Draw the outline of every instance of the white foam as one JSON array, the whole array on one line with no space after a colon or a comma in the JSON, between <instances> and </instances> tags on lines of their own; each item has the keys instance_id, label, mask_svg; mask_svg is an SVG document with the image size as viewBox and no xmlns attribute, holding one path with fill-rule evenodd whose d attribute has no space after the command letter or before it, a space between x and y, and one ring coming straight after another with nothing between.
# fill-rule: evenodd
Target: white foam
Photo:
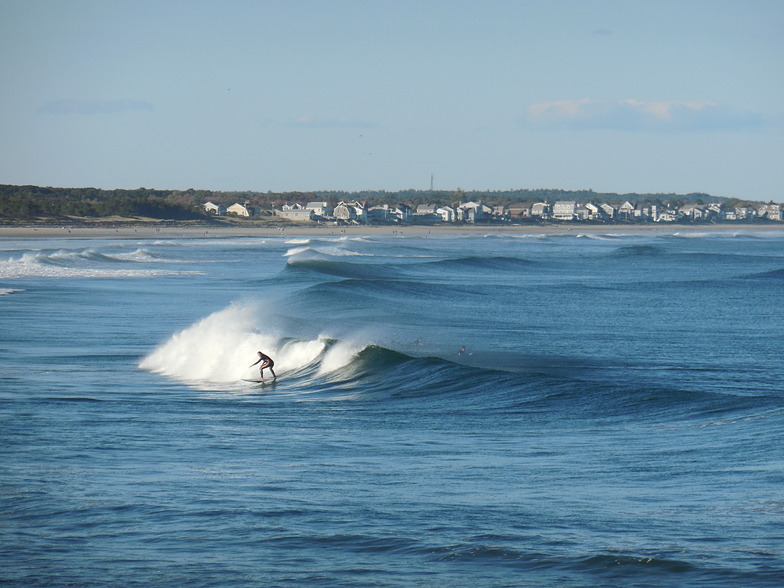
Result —
<instances>
[{"instance_id":1,"label":"white foam","mask_svg":"<svg viewBox=\"0 0 784 588\"><path fill-rule=\"evenodd\" d=\"M334 371L350 363L352 360L367 345L350 342L339 342L331 347L325 354L321 361L319 368L318 375L324 375Z\"/></svg>"},{"instance_id":2,"label":"white foam","mask_svg":"<svg viewBox=\"0 0 784 588\"><path fill-rule=\"evenodd\" d=\"M20 257L13 257L0 262L0 279L11 279L31 277L66 278L84 277L93 278L129 278L170 275L201 275L203 272L162 270L148 269L144 270L124 268L118 269L104 267L108 264L116 265L120 264L127 265L127 262L157 262L162 260L154 258L141 249L125 256L121 254L116 256L106 255L93 249L71 250L61 250L52 251L41 250L24 252Z\"/></svg>"},{"instance_id":3,"label":"white foam","mask_svg":"<svg viewBox=\"0 0 784 588\"><path fill-rule=\"evenodd\" d=\"M258 377L258 367L250 367L257 359L256 351L261 351L273 358L276 374L300 370L318 363L328 346L328 340L322 336L312 340L299 340L281 337L274 333L260 331L257 325L265 322L261 304L256 303L235 304L216 312L175 334L141 361L139 367L144 370L167 376L180 381L196 385L200 383L227 383L245 379ZM349 345L343 346L338 344L332 347L320 363L319 373L325 373L346 365L360 349Z\"/></svg>"}]
</instances>

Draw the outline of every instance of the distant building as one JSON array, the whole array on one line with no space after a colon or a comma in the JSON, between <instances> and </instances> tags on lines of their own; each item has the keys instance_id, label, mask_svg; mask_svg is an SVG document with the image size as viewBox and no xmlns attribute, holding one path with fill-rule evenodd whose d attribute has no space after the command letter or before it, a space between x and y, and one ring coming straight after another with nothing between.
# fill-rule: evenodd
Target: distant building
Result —
<instances>
[{"instance_id":1,"label":"distant building","mask_svg":"<svg viewBox=\"0 0 784 588\"><path fill-rule=\"evenodd\" d=\"M556 201L553 206L552 214L552 218L556 220L566 221L570 221L575 218L577 211L577 205L575 201Z\"/></svg>"},{"instance_id":2,"label":"distant building","mask_svg":"<svg viewBox=\"0 0 784 588\"><path fill-rule=\"evenodd\" d=\"M255 215L255 209L247 203L245 204L236 203L227 208L227 213L245 217L250 217Z\"/></svg>"},{"instance_id":3,"label":"distant building","mask_svg":"<svg viewBox=\"0 0 784 588\"><path fill-rule=\"evenodd\" d=\"M440 217L441 221L449 223L455 222L457 219L457 213L455 209L449 206L444 206L436 208L436 214Z\"/></svg>"},{"instance_id":4,"label":"distant building","mask_svg":"<svg viewBox=\"0 0 784 588\"><path fill-rule=\"evenodd\" d=\"M311 202L306 205L306 209L312 210L313 216L319 218L324 219L328 218L332 216L332 210L327 202Z\"/></svg>"},{"instance_id":5,"label":"distant building","mask_svg":"<svg viewBox=\"0 0 784 588\"><path fill-rule=\"evenodd\" d=\"M473 202L469 202L458 205L458 214L462 220L472 223L483 221L492 215L492 209L488 206L481 203Z\"/></svg>"},{"instance_id":6,"label":"distant building","mask_svg":"<svg viewBox=\"0 0 784 588\"><path fill-rule=\"evenodd\" d=\"M549 203L545 202L534 203L531 207L530 216L545 219L549 218L550 212L550 207Z\"/></svg>"},{"instance_id":7,"label":"distant building","mask_svg":"<svg viewBox=\"0 0 784 588\"><path fill-rule=\"evenodd\" d=\"M223 206L210 202L208 202L203 205L206 213L211 214L218 216L222 216L226 214L226 210Z\"/></svg>"},{"instance_id":8,"label":"distant building","mask_svg":"<svg viewBox=\"0 0 784 588\"><path fill-rule=\"evenodd\" d=\"M390 206L386 204L370 207L367 211L367 218L370 223L387 223L394 220L390 213Z\"/></svg>"},{"instance_id":9,"label":"distant building","mask_svg":"<svg viewBox=\"0 0 784 588\"><path fill-rule=\"evenodd\" d=\"M351 201L347 202L341 201L336 207L333 213L334 218L339 221L357 224L364 224L367 219L367 215L365 207L363 204L357 201Z\"/></svg>"},{"instance_id":10,"label":"distant building","mask_svg":"<svg viewBox=\"0 0 784 588\"><path fill-rule=\"evenodd\" d=\"M294 221L311 221L313 217L313 211L304 207L300 204L296 203L294 204L287 204L282 206L280 210L275 211L276 216L279 216Z\"/></svg>"}]
</instances>

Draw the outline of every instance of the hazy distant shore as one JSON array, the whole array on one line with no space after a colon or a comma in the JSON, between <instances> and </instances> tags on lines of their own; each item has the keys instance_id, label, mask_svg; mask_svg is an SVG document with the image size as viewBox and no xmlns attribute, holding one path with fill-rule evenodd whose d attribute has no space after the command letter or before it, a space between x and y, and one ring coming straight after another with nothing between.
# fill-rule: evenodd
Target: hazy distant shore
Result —
<instances>
[{"instance_id":1,"label":"hazy distant shore","mask_svg":"<svg viewBox=\"0 0 784 588\"><path fill-rule=\"evenodd\" d=\"M628 225L501 225L378 226L370 225L340 227L319 225L282 227L242 226L160 226L143 224L113 227L76 226L0 226L0 238L19 238L23 239L77 237L132 237L149 238L167 236L213 237L218 236L235 237L310 236L373 235L454 235L479 236L487 234L517 234L521 235L560 234L591 234L688 233L723 232L735 233L769 231L784 231L784 224L737 224L731 223L703 225L664 224Z\"/></svg>"}]
</instances>

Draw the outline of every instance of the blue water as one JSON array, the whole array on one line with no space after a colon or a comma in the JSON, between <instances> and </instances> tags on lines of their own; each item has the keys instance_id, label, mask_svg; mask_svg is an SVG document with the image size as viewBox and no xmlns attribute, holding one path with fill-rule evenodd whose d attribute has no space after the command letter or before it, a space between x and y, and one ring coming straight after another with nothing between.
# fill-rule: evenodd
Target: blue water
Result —
<instances>
[{"instance_id":1,"label":"blue water","mask_svg":"<svg viewBox=\"0 0 784 588\"><path fill-rule=\"evenodd\" d=\"M784 319L784 232L737 233L612 235L359 236L296 238L181 237L0 240L0 583L22 586L261 586L784 586ZM278 380L252 383L258 349L275 358Z\"/></svg>"}]
</instances>

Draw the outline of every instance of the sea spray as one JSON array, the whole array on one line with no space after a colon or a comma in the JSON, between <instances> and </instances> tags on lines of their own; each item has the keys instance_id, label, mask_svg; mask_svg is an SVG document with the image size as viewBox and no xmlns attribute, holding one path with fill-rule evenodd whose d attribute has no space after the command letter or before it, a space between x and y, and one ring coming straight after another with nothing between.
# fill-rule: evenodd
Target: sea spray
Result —
<instances>
[{"instance_id":1,"label":"sea spray","mask_svg":"<svg viewBox=\"0 0 784 588\"><path fill-rule=\"evenodd\" d=\"M274 359L276 375L299 371L318 363L318 374L323 375L344 366L364 347L350 342L336 342L322 335L312 340L303 340L279 337L276 333L262 332L259 325L269 318L262 314L262 306L258 303L235 304L216 312L175 334L141 361L139 365L141 369L170 377L177 380L192 383L202 382L223 383L257 377L257 368L249 366L256 360L256 352L260 350Z\"/></svg>"}]
</instances>

